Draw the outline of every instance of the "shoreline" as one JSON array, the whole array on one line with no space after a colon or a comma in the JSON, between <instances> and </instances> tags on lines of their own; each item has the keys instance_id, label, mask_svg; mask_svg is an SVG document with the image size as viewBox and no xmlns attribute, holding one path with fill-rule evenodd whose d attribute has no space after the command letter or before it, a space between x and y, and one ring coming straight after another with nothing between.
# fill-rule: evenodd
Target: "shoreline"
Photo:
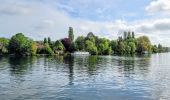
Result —
<instances>
[{"instance_id":1,"label":"shoreline","mask_svg":"<svg viewBox=\"0 0 170 100\"><path fill-rule=\"evenodd\" d=\"M75 55L70 54L72 53L69 53L65 54L61 54L63 55L59 54L61 55L57 54L52 54L54 55L47 54L43 54L29 55L21 55L7 54L0 54L0 57L6 57L4 56L15 57L33 57L37 56L35 57L44 56L77 56ZM86 55L89 56L121 56L128 57L141 56L149 56L155 54L170 53L168 52L162 52L160 53L155 53L141 54L136 54L138 53L134 54L125 54L121 55L117 54L105 55ZM80 56L86 56L84 55L77 55Z\"/></svg>"}]
</instances>

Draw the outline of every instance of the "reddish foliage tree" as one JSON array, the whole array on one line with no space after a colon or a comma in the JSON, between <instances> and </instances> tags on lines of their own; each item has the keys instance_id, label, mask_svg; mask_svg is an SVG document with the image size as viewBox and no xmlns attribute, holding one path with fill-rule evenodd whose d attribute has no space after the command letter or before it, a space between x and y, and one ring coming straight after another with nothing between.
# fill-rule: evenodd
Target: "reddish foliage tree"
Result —
<instances>
[{"instance_id":1,"label":"reddish foliage tree","mask_svg":"<svg viewBox=\"0 0 170 100\"><path fill-rule=\"evenodd\" d=\"M69 38L63 38L65 39L61 39L61 41L63 44L67 52L68 50L70 53L70 50L69 50L72 43L71 39Z\"/></svg>"}]
</instances>

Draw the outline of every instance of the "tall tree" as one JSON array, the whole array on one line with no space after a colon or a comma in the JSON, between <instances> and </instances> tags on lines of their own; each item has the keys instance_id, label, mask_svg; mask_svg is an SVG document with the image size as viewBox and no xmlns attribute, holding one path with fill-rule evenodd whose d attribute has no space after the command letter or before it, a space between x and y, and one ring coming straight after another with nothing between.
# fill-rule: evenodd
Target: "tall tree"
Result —
<instances>
[{"instance_id":1,"label":"tall tree","mask_svg":"<svg viewBox=\"0 0 170 100\"><path fill-rule=\"evenodd\" d=\"M128 39L127 38L127 32L124 32L124 40Z\"/></svg>"},{"instance_id":2,"label":"tall tree","mask_svg":"<svg viewBox=\"0 0 170 100\"><path fill-rule=\"evenodd\" d=\"M52 43L51 44L51 39L52 38L48 37L48 44L51 45Z\"/></svg>"},{"instance_id":3,"label":"tall tree","mask_svg":"<svg viewBox=\"0 0 170 100\"><path fill-rule=\"evenodd\" d=\"M72 43L74 40L74 35L73 28L71 27L69 27L69 32L68 30L69 37Z\"/></svg>"},{"instance_id":4,"label":"tall tree","mask_svg":"<svg viewBox=\"0 0 170 100\"><path fill-rule=\"evenodd\" d=\"M43 40L44 44L47 43L47 38L44 38L44 42Z\"/></svg>"},{"instance_id":5,"label":"tall tree","mask_svg":"<svg viewBox=\"0 0 170 100\"><path fill-rule=\"evenodd\" d=\"M132 32L132 38L135 38L135 34L136 33Z\"/></svg>"},{"instance_id":6,"label":"tall tree","mask_svg":"<svg viewBox=\"0 0 170 100\"><path fill-rule=\"evenodd\" d=\"M131 32L129 30L128 34L127 39L129 39L133 36L131 36Z\"/></svg>"}]
</instances>

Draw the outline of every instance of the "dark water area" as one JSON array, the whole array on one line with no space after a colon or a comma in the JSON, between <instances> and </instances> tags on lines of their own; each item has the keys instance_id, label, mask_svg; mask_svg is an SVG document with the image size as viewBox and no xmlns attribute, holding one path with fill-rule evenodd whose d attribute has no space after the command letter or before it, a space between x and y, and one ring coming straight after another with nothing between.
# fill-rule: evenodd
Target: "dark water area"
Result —
<instances>
[{"instance_id":1,"label":"dark water area","mask_svg":"<svg viewBox=\"0 0 170 100\"><path fill-rule=\"evenodd\" d=\"M0 57L0 100L170 100L170 53L164 53L160 54L154 54L150 56L140 56L130 57L110 56L69 56L65 57L61 56L57 57Z\"/></svg>"}]
</instances>

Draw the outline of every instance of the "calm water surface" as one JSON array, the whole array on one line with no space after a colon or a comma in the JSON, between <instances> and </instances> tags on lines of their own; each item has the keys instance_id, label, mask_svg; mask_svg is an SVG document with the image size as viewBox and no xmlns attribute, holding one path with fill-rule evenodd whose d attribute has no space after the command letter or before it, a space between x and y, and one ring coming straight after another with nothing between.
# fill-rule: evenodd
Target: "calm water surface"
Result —
<instances>
[{"instance_id":1,"label":"calm water surface","mask_svg":"<svg viewBox=\"0 0 170 100\"><path fill-rule=\"evenodd\" d=\"M154 54L150 56L136 57L130 57L108 56L88 56L84 57L80 56L72 57L27 57L20 58L12 57L0 57L0 100L170 100L170 53L163 53L161 54Z\"/></svg>"}]
</instances>

